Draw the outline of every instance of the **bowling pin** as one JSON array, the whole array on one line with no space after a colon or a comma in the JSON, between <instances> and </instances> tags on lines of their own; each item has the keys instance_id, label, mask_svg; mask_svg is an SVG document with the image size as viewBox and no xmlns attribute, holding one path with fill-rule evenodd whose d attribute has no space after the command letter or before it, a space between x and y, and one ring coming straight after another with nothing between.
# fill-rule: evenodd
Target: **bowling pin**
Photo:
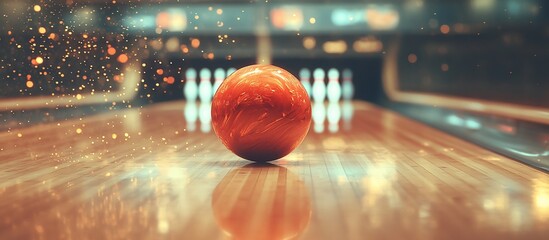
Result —
<instances>
[{"instance_id":1,"label":"bowling pin","mask_svg":"<svg viewBox=\"0 0 549 240\"><path fill-rule=\"evenodd\" d=\"M351 125L354 112L354 108L351 101L349 100L344 100L342 106L342 114L344 130L347 131L351 130Z\"/></svg>"},{"instance_id":2,"label":"bowling pin","mask_svg":"<svg viewBox=\"0 0 549 240\"><path fill-rule=\"evenodd\" d=\"M341 87L339 83L339 72L336 68L332 68L328 70L328 76L327 93L327 97L329 102L337 102L340 100L341 96Z\"/></svg>"},{"instance_id":3,"label":"bowling pin","mask_svg":"<svg viewBox=\"0 0 549 240\"><path fill-rule=\"evenodd\" d=\"M212 91L212 96L215 95L216 92L219 87L224 79L225 79L225 71L221 68L217 68L214 72L214 83Z\"/></svg>"},{"instance_id":4,"label":"bowling pin","mask_svg":"<svg viewBox=\"0 0 549 240\"><path fill-rule=\"evenodd\" d=\"M196 82L197 73L195 69L193 68L188 68L185 74L186 76L186 82L184 88L184 95L185 99L189 102L193 102L196 101L198 92L198 86Z\"/></svg>"},{"instance_id":5,"label":"bowling pin","mask_svg":"<svg viewBox=\"0 0 549 240\"><path fill-rule=\"evenodd\" d=\"M192 132L194 132L196 128L196 122L198 118L198 110L197 103L193 101L187 101L185 105L184 112L184 116L186 123L187 127L187 131Z\"/></svg>"},{"instance_id":6,"label":"bowling pin","mask_svg":"<svg viewBox=\"0 0 549 240\"><path fill-rule=\"evenodd\" d=\"M305 89L309 97L311 97L311 86L310 79L311 75L310 70L306 68L302 68L299 73L299 77L303 86Z\"/></svg>"},{"instance_id":7,"label":"bowling pin","mask_svg":"<svg viewBox=\"0 0 549 240\"><path fill-rule=\"evenodd\" d=\"M339 122L341 118L341 109L338 101L332 101L328 103L327 112L327 116L328 124L329 124L328 128L331 133L335 133L338 132L339 128Z\"/></svg>"},{"instance_id":8,"label":"bowling pin","mask_svg":"<svg viewBox=\"0 0 549 240\"><path fill-rule=\"evenodd\" d=\"M199 109L199 119L201 127L201 131L204 133L207 133L211 131L211 102L201 101Z\"/></svg>"},{"instance_id":9,"label":"bowling pin","mask_svg":"<svg viewBox=\"0 0 549 240\"><path fill-rule=\"evenodd\" d=\"M324 124L326 116L326 109L323 101L315 101L313 102L312 113L312 118L314 126L314 132L319 133L325 132L324 131Z\"/></svg>"},{"instance_id":10,"label":"bowling pin","mask_svg":"<svg viewBox=\"0 0 549 240\"><path fill-rule=\"evenodd\" d=\"M352 100L354 93L354 87L352 81L352 71L349 69L344 69L342 73L342 96L344 100Z\"/></svg>"},{"instance_id":11,"label":"bowling pin","mask_svg":"<svg viewBox=\"0 0 549 240\"><path fill-rule=\"evenodd\" d=\"M325 71L322 69L318 68L314 70L313 74L314 82L312 86L312 95L315 102L324 102L324 101L326 97L326 86L324 81L325 75Z\"/></svg>"},{"instance_id":12,"label":"bowling pin","mask_svg":"<svg viewBox=\"0 0 549 240\"><path fill-rule=\"evenodd\" d=\"M232 67L228 69L227 68L226 76L228 77L229 76L236 71L236 68Z\"/></svg>"},{"instance_id":13,"label":"bowling pin","mask_svg":"<svg viewBox=\"0 0 549 240\"><path fill-rule=\"evenodd\" d=\"M203 102L210 102L212 97L212 90L211 75L211 71L206 68L202 68L200 72L200 83L198 87L199 88L199 92L198 92L200 100Z\"/></svg>"}]
</instances>

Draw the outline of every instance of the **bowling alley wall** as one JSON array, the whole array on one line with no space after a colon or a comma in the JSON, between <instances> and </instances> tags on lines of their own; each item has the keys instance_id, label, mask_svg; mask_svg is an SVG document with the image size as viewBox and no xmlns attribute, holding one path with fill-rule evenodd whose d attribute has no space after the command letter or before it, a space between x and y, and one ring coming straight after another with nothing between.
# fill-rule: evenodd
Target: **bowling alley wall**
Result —
<instances>
[{"instance_id":1,"label":"bowling alley wall","mask_svg":"<svg viewBox=\"0 0 549 240\"><path fill-rule=\"evenodd\" d=\"M326 72L333 67L340 73L347 69L352 72L352 83L355 89L353 98L376 102L391 100L409 101L415 99L391 97L388 91L398 91L477 99L514 104L523 104L538 108L549 106L546 64L549 56L546 46L548 40L545 9L532 8L541 5L535 0L495 2L491 9L507 9L504 13L484 9L474 4L427 1L423 4L385 2L316 4L311 2L292 4L281 2L250 4L246 2L213 3L195 2L182 5L167 0L160 3L121 1L50 1L42 5L29 0L0 2L0 12L6 19L0 27L0 106L3 110L16 109L58 108L95 105L118 107L144 104L185 98L183 91L188 80L185 74L189 69L210 71L212 85L215 80L213 74L216 69L226 70L257 63L270 63L283 67L298 77L300 71L306 69L312 72L319 68Z\"/></svg>"}]
</instances>

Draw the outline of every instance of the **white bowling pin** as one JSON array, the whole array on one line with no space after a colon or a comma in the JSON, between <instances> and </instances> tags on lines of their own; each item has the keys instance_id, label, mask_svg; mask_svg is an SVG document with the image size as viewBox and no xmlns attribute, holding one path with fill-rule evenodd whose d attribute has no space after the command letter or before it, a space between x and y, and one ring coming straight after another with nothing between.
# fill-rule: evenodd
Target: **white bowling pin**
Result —
<instances>
[{"instance_id":1,"label":"white bowling pin","mask_svg":"<svg viewBox=\"0 0 549 240\"><path fill-rule=\"evenodd\" d=\"M326 109L323 101L315 101L314 103L313 101L312 114L312 118L314 125L314 130L316 133L320 133L324 132L324 124L326 116Z\"/></svg>"},{"instance_id":2,"label":"white bowling pin","mask_svg":"<svg viewBox=\"0 0 549 240\"><path fill-rule=\"evenodd\" d=\"M314 82L312 86L312 95L315 102L324 102L324 101L326 97L326 86L324 81L325 75L325 71L322 69L318 68L314 70L313 74Z\"/></svg>"},{"instance_id":3,"label":"white bowling pin","mask_svg":"<svg viewBox=\"0 0 549 240\"><path fill-rule=\"evenodd\" d=\"M354 87L352 81L352 71L349 69L344 69L342 73L342 96L344 100L352 100L354 93Z\"/></svg>"},{"instance_id":4,"label":"white bowling pin","mask_svg":"<svg viewBox=\"0 0 549 240\"><path fill-rule=\"evenodd\" d=\"M227 68L226 76L228 77L229 76L236 71L236 68L232 67L228 69Z\"/></svg>"},{"instance_id":5,"label":"white bowling pin","mask_svg":"<svg viewBox=\"0 0 549 240\"><path fill-rule=\"evenodd\" d=\"M300 70L299 75L300 80L310 98L311 96L311 85L310 80L311 74L309 69L305 68L304 68Z\"/></svg>"},{"instance_id":6,"label":"white bowling pin","mask_svg":"<svg viewBox=\"0 0 549 240\"><path fill-rule=\"evenodd\" d=\"M189 68L186 72L186 79L184 89L184 95L185 99L189 102L192 102L196 101L198 93L198 86L196 82L197 73L195 69L193 68Z\"/></svg>"},{"instance_id":7,"label":"white bowling pin","mask_svg":"<svg viewBox=\"0 0 549 240\"><path fill-rule=\"evenodd\" d=\"M354 112L354 108L351 101L349 100L344 100L342 106L342 114L344 129L347 131L351 130L351 125Z\"/></svg>"},{"instance_id":8,"label":"white bowling pin","mask_svg":"<svg viewBox=\"0 0 549 240\"><path fill-rule=\"evenodd\" d=\"M225 71L221 68L217 68L214 72L214 82L212 92L212 96L215 95L216 92L219 87L224 79L225 79Z\"/></svg>"},{"instance_id":9,"label":"white bowling pin","mask_svg":"<svg viewBox=\"0 0 549 240\"><path fill-rule=\"evenodd\" d=\"M339 71L334 68L330 68L328 72L327 96L329 102L337 102L340 100L341 96L341 87L339 83Z\"/></svg>"},{"instance_id":10,"label":"white bowling pin","mask_svg":"<svg viewBox=\"0 0 549 240\"><path fill-rule=\"evenodd\" d=\"M201 101L199 109L199 119L201 127L201 131L205 133L207 133L211 131L211 104L212 103L208 102Z\"/></svg>"},{"instance_id":11,"label":"white bowling pin","mask_svg":"<svg viewBox=\"0 0 549 240\"><path fill-rule=\"evenodd\" d=\"M202 68L200 72L200 82L198 88L199 86L199 97L202 102L209 102L211 101L212 93L211 72L208 68Z\"/></svg>"},{"instance_id":12,"label":"white bowling pin","mask_svg":"<svg viewBox=\"0 0 549 240\"><path fill-rule=\"evenodd\" d=\"M198 110L197 103L193 101L187 101L185 105L184 111L184 115L187 127L187 131L192 132L194 132L196 128L196 122L198 118Z\"/></svg>"},{"instance_id":13,"label":"white bowling pin","mask_svg":"<svg viewBox=\"0 0 549 240\"><path fill-rule=\"evenodd\" d=\"M338 101L333 101L328 104L327 111L327 118L329 126L329 128L328 126L330 132L334 133L338 132L339 128L339 122L341 118L341 109Z\"/></svg>"}]
</instances>

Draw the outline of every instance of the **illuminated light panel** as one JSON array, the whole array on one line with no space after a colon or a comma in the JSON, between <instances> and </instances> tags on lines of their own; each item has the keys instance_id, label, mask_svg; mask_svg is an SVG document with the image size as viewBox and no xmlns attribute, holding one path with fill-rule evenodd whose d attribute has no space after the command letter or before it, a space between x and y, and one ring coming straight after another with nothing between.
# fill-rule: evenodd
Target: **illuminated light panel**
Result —
<instances>
[{"instance_id":1,"label":"illuminated light panel","mask_svg":"<svg viewBox=\"0 0 549 240\"><path fill-rule=\"evenodd\" d=\"M156 19L156 25L158 28L167 29L170 25L170 14L166 12L161 12L157 14Z\"/></svg>"},{"instance_id":2,"label":"illuminated light panel","mask_svg":"<svg viewBox=\"0 0 549 240\"><path fill-rule=\"evenodd\" d=\"M313 49L316 45L316 39L313 37L305 37L303 40L303 44L304 48L308 49L309 50Z\"/></svg>"},{"instance_id":3,"label":"illuminated light panel","mask_svg":"<svg viewBox=\"0 0 549 240\"><path fill-rule=\"evenodd\" d=\"M151 40L149 43L149 44L153 49L158 51L162 49L164 44L162 41L162 39L154 39L156 40Z\"/></svg>"},{"instance_id":4,"label":"illuminated light panel","mask_svg":"<svg viewBox=\"0 0 549 240\"><path fill-rule=\"evenodd\" d=\"M156 24L157 28L161 30L163 29L171 31L184 31L187 27L187 18L185 12L179 11L180 10L176 11L166 12L161 12L157 14L156 19Z\"/></svg>"},{"instance_id":5,"label":"illuminated light panel","mask_svg":"<svg viewBox=\"0 0 549 240\"><path fill-rule=\"evenodd\" d=\"M388 7L379 6L375 6L366 10L365 15L366 13L366 20L368 24L372 29L377 30L390 30L394 29L398 26L400 18L398 11Z\"/></svg>"},{"instance_id":6,"label":"illuminated light panel","mask_svg":"<svg viewBox=\"0 0 549 240\"><path fill-rule=\"evenodd\" d=\"M356 40L353 44L353 49L355 52L366 53L371 53L380 52L383 48L383 43L379 40L375 38L361 38L363 39Z\"/></svg>"},{"instance_id":7,"label":"illuminated light panel","mask_svg":"<svg viewBox=\"0 0 549 240\"><path fill-rule=\"evenodd\" d=\"M331 17L332 23L337 26L345 26L357 24L366 22L365 14L363 9L345 10L347 9L337 9L332 12Z\"/></svg>"},{"instance_id":8,"label":"illuminated light panel","mask_svg":"<svg viewBox=\"0 0 549 240\"><path fill-rule=\"evenodd\" d=\"M179 45L180 43L178 38L176 37L172 37L167 40L165 44L166 50L170 52L177 52L179 49Z\"/></svg>"},{"instance_id":9,"label":"illuminated light panel","mask_svg":"<svg viewBox=\"0 0 549 240\"><path fill-rule=\"evenodd\" d=\"M472 0L470 4L471 4L471 8L478 11L486 11L494 9L496 4L496 0Z\"/></svg>"},{"instance_id":10,"label":"illuminated light panel","mask_svg":"<svg viewBox=\"0 0 549 240\"><path fill-rule=\"evenodd\" d=\"M450 27L448 25L444 24L445 25L441 25L440 28L440 32L444 34L448 34L450 31Z\"/></svg>"},{"instance_id":11,"label":"illuminated light panel","mask_svg":"<svg viewBox=\"0 0 549 240\"><path fill-rule=\"evenodd\" d=\"M304 20L303 12L300 8L293 6L283 6L285 7L276 8L272 9L270 13L271 22L274 27L278 29L289 30L299 30L303 26Z\"/></svg>"},{"instance_id":12,"label":"illuminated light panel","mask_svg":"<svg viewBox=\"0 0 549 240\"><path fill-rule=\"evenodd\" d=\"M346 52L347 48L347 44L346 42L342 40L337 40L339 41L328 41L323 44L323 50L327 53L336 54L340 54Z\"/></svg>"}]
</instances>

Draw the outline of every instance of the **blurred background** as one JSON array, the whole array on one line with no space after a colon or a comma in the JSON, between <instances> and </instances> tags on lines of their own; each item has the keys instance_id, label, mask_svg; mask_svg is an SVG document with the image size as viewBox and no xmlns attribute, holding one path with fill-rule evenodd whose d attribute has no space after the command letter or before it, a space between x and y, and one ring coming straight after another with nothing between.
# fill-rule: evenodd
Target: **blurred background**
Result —
<instances>
[{"instance_id":1,"label":"blurred background","mask_svg":"<svg viewBox=\"0 0 549 240\"><path fill-rule=\"evenodd\" d=\"M175 100L208 103L217 83L235 69L255 63L272 64L285 68L311 87L311 95L315 95L313 84L329 85L329 81L336 81L340 88L325 86L324 93L338 102L356 100L367 101L395 111L541 169L549 169L549 2L541 0L462 0L325 1L309 0L296 2L283 0L258 1L100 0L8 0L0 2L0 111L1 129L8 131L21 127L125 108L143 107L149 104ZM335 104L331 109L351 119L352 111L344 104ZM317 107L313 119L324 121L329 108ZM314 132L335 131L340 129L324 129L319 125ZM188 110L185 117L197 115L199 110ZM323 102L324 98L312 96L315 102ZM206 82L214 88L207 94Z\"/></svg>"}]
</instances>

